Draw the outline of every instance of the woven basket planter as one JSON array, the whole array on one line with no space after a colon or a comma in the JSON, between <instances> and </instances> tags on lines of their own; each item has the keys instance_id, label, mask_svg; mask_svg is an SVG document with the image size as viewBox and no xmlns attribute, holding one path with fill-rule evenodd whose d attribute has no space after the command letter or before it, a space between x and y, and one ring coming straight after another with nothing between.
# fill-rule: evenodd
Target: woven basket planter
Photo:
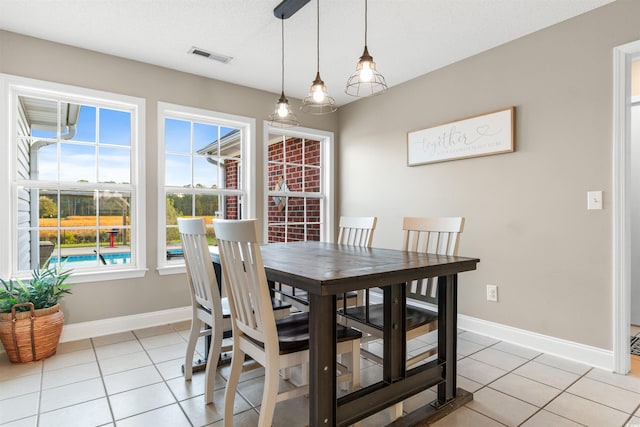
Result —
<instances>
[{"instance_id":1,"label":"woven basket planter","mask_svg":"<svg viewBox=\"0 0 640 427\"><path fill-rule=\"evenodd\" d=\"M11 313L0 313L0 338L10 360L14 363L23 363L40 360L55 354L63 326L64 316L58 304L48 308L33 310L33 304L28 303L31 307L31 311L21 312L15 312L16 307L22 304L14 306Z\"/></svg>"}]
</instances>

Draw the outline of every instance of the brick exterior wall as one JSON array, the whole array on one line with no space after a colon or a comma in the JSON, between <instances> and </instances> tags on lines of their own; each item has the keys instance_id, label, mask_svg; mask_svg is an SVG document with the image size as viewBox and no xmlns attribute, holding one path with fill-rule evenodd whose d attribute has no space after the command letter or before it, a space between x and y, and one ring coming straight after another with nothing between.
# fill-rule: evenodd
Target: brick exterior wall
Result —
<instances>
[{"instance_id":1,"label":"brick exterior wall","mask_svg":"<svg viewBox=\"0 0 640 427\"><path fill-rule=\"evenodd\" d=\"M232 189L238 189L239 161L225 159L225 177L226 181L225 188ZM225 219L240 219L238 208L239 209L237 196L225 196Z\"/></svg>"},{"instance_id":2,"label":"brick exterior wall","mask_svg":"<svg viewBox=\"0 0 640 427\"><path fill-rule=\"evenodd\" d=\"M284 179L284 182L290 192L320 192L321 187L320 178L320 141L303 140L299 138L288 138L284 144L278 143L270 145L268 149L268 185L270 190L276 189L280 178ZM279 209L276 199L272 196L268 202L268 242L275 242L296 241L305 240L305 222L306 224L306 240L320 240L321 201L317 199L306 199L299 197L289 197L283 209ZM287 164L285 177L283 162L286 157ZM285 219L289 225L285 231ZM305 216L305 202L306 204L306 219Z\"/></svg>"}]
</instances>

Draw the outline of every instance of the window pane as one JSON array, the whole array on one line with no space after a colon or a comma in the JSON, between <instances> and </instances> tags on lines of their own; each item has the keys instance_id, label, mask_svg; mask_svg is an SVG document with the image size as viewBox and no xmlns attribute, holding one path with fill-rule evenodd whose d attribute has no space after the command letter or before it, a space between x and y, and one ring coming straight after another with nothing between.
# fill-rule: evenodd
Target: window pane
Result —
<instances>
[{"instance_id":1,"label":"window pane","mask_svg":"<svg viewBox=\"0 0 640 427\"><path fill-rule=\"evenodd\" d=\"M286 242L286 228L282 225L270 225L268 228L268 243L282 242Z\"/></svg>"},{"instance_id":2,"label":"window pane","mask_svg":"<svg viewBox=\"0 0 640 427\"><path fill-rule=\"evenodd\" d=\"M187 156L171 155L167 154L165 162L165 185L170 186L187 187L191 187L191 159Z\"/></svg>"},{"instance_id":3,"label":"window pane","mask_svg":"<svg viewBox=\"0 0 640 427\"><path fill-rule=\"evenodd\" d=\"M174 152L191 153L191 130L190 123L191 122L167 118L165 121L165 150L169 152Z\"/></svg>"},{"instance_id":4,"label":"window pane","mask_svg":"<svg viewBox=\"0 0 640 427\"><path fill-rule=\"evenodd\" d=\"M304 157L305 161L303 162L307 165L320 166L320 142L312 140L305 140Z\"/></svg>"},{"instance_id":5,"label":"window pane","mask_svg":"<svg viewBox=\"0 0 640 427\"><path fill-rule=\"evenodd\" d=\"M305 199L298 197L290 197L287 199L286 212L287 222L305 222Z\"/></svg>"},{"instance_id":6,"label":"window pane","mask_svg":"<svg viewBox=\"0 0 640 427\"><path fill-rule=\"evenodd\" d=\"M239 160L231 158L225 158L223 165L223 176L224 182L221 186L221 188L234 189L239 189L240 177L241 170L240 172L241 163Z\"/></svg>"},{"instance_id":7,"label":"window pane","mask_svg":"<svg viewBox=\"0 0 640 427\"><path fill-rule=\"evenodd\" d=\"M81 145L62 143L61 148L60 175L60 181L75 182L96 182L96 146Z\"/></svg>"},{"instance_id":8,"label":"window pane","mask_svg":"<svg viewBox=\"0 0 640 427\"><path fill-rule=\"evenodd\" d=\"M113 227L109 228L100 228L101 244L99 245L103 248L109 248L109 253L113 253L112 249L118 249L119 251L126 252L130 251L130 231L128 228L120 227ZM127 263L122 258L119 263ZM103 253L107 253L104 250Z\"/></svg>"},{"instance_id":9,"label":"window pane","mask_svg":"<svg viewBox=\"0 0 640 427\"><path fill-rule=\"evenodd\" d=\"M99 210L100 214L99 219L99 223L100 227L117 227L130 225L130 213L131 197L130 193L124 192L115 192L106 191L102 192L99 192Z\"/></svg>"},{"instance_id":10,"label":"window pane","mask_svg":"<svg viewBox=\"0 0 640 427\"><path fill-rule=\"evenodd\" d=\"M129 147L131 144L131 113L127 112L107 109L100 109L100 144L111 144L125 146Z\"/></svg>"},{"instance_id":11,"label":"window pane","mask_svg":"<svg viewBox=\"0 0 640 427\"><path fill-rule=\"evenodd\" d=\"M242 217L241 198L238 196L224 196L225 205L224 214L223 218L228 219L241 219ZM219 218L222 214L222 212L218 212L217 215Z\"/></svg>"},{"instance_id":12,"label":"window pane","mask_svg":"<svg viewBox=\"0 0 640 427\"><path fill-rule=\"evenodd\" d=\"M131 183L130 170L130 149L124 149L99 147L99 182L120 183Z\"/></svg>"},{"instance_id":13,"label":"window pane","mask_svg":"<svg viewBox=\"0 0 640 427\"><path fill-rule=\"evenodd\" d=\"M285 161L288 163L302 164L303 162L302 152L303 144L302 139L298 138L291 138L286 141L286 146Z\"/></svg>"},{"instance_id":14,"label":"window pane","mask_svg":"<svg viewBox=\"0 0 640 427\"><path fill-rule=\"evenodd\" d=\"M274 163L269 163L268 168L268 186L269 190L276 191L286 191L286 189L283 189L284 177L284 167L282 164Z\"/></svg>"},{"instance_id":15,"label":"window pane","mask_svg":"<svg viewBox=\"0 0 640 427\"><path fill-rule=\"evenodd\" d=\"M61 106L62 107L61 138L67 140L96 143L96 108L92 106L62 103ZM75 130L67 125L75 125Z\"/></svg>"},{"instance_id":16,"label":"window pane","mask_svg":"<svg viewBox=\"0 0 640 427\"><path fill-rule=\"evenodd\" d=\"M58 133L58 102L54 100L31 97L19 97L18 108L19 112L15 115L18 119L17 127L18 135L31 135L37 138L48 138L53 139L57 138Z\"/></svg>"},{"instance_id":17,"label":"window pane","mask_svg":"<svg viewBox=\"0 0 640 427\"><path fill-rule=\"evenodd\" d=\"M60 210L61 224L64 226L83 227L88 225L97 226L96 215L96 203L93 191L71 191L65 190L60 192Z\"/></svg>"},{"instance_id":18,"label":"window pane","mask_svg":"<svg viewBox=\"0 0 640 427\"><path fill-rule=\"evenodd\" d=\"M192 204L193 199L191 195L172 193L168 193L166 200L166 225L177 225L177 218L180 217L193 215Z\"/></svg>"},{"instance_id":19,"label":"window pane","mask_svg":"<svg viewBox=\"0 0 640 427\"><path fill-rule=\"evenodd\" d=\"M286 170L285 168L286 176L285 181L289 191L296 192L300 192L304 191L303 182L303 167L299 166L287 165Z\"/></svg>"},{"instance_id":20,"label":"window pane","mask_svg":"<svg viewBox=\"0 0 640 427\"><path fill-rule=\"evenodd\" d=\"M38 252L37 257L39 264L38 266L41 267L52 257L57 257L57 250L59 246L57 236L57 229L42 229L42 227L39 231L38 240Z\"/></svg>"},{"instance_id":21,"label":"window pane","mask_svg":"<svg viewBox=\"0 0 640 427\"><path fill-rule=\"evenodd\" d=\"M218 156L218 126L199 123L194 123L194 154L200 154L209 153L214 156Z\"/></svg>"},{"instance_id":22,"label":"window pane","mask_svg":"<svg viewBox=\"0 0 640 427\"><path fill-rule=\"evenodd\" d=\"M180 238L179 230L177 225L167 225L165 232L165 242L166 252L165 256L167 261L183 261L181 241Z\"/></svg>"},{"instance_id":23,"label":"window pane","mask_svg":"<svg viewBox=\"0 0 640 427\"><path fill-rule=\"evenodd\" d=\"M211 223L211 221L216 214L219 209L219 195L195 195L195 216L205 218L205 223Z\"/></svg>"},{"instance_id":24,"label":"window pane","mask_svg":"<svg viewBox=\"0 0 640 427\"><path fill-rule=\"evenodd\" d=\"M304 167L304 192L315 192L319 193L321 188L320 183L320 169L312 167Z\"/></svg>"},{"instance_id":25,"label":"window pane","mask_svg":"<svg viewBox=\"0 0 640 427\"><path fill-rule=\"evenodd\" d=\"M289 225L287 228L287 242L305 241L305 225Z\"/></svg>"},{"instance_id":26,"label":"window pane","mask_svg":"<svg viewBox=\"0 0 640 427\"><path fill-rule=\"evenodd\" d=\"M97 244L97 229L93 227L89 228L77 228L63 227L60 231L61 252L62 258L74 255L79 255L88 256L95 259L96 257L94 250L96 250ZM81 221L67 221L67 224L81 224Z\"/></svg>"},{"instance_id":27,"label":"window pane","mask_svg":"<svg viewBox=\"0 0 640 427\"><path fill-rule=\"evenodd\" d=\"M268 212L268 219L269 223L276 222L285 222L285 210L287 202L287 197L275 196L269 197Z\"/></svg>"},{"instance_id":28,"label":"window pane","mask_svg":"<svg viewBox=\"0 0 640 427\"><path fill-rule=\"evenodd\" d=\"M58 178L57 144L53 143L39 147L36 153L38 166L36 171L32 171L32 175L31 179L38 180L57 180Z\"/></svg>"},{"instance_id":29,"label":"window pane","mask_svg":"<svg viewBox=\"0 0 640 427\"><path fill-rule=\"evenodd\" d=\"M218 178L218 171L217 160L210 161L203 157L198 156L193 158L194 176L194 188L217 188Z\"/></svg>"}]
</instances>

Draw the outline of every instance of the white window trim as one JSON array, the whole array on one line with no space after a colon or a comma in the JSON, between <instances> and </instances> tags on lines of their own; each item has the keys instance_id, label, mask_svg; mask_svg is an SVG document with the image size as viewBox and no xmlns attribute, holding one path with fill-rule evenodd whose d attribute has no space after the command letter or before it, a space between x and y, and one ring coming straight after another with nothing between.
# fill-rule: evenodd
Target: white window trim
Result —
<instances>
[{"instance_id":1,"label":"white window trim","mask_svg":"<svg viewBox=\"0 0 640 427\"><path fill-rule=\"evenodd\" d=\"M321 214L323 219L324 225L321 229L321 241L333 242L335 235L335 182L334 177L335 163L334 132L326 131L302 127L298 127L285 129L271 126L268 121L263 121L263 173L265 176L263 179L263 197L264 214L266 219L268 212L268 205L269 181L266 177L268 169L268 160L267 155L268 151L269 135L279 135L289 137L295 137L321 141L321 164L322 174L321 179L325 196ZM263 221L263 240L267 242L268 234L268 220Z\"/></svg>"},{"instance_id":2,"label":"white window trim","mask_svg":"<svg viewBox=\"0 0 640 427\"><path fill-rule=\"evenodd\" d=\"M173 263L169 264L166 260L166 253L163 249L165 245L161 237L165 236L166 222L165 181L165 169L164 118L167 117L192 121L215 122L222 125L238 128L246 135L246 143L242 144L241 156L242 160L242 178L244 182L243 190L245 194L242 212L243 218L254 218L256 214L256 150L256 120L253 118L235 115L164 102L158 102L157 114L158 140L157 148L158 154L157 165L158 169L157 182L158 191L157 270L160 275L178 274L186 271L184 263Z\"/></svg>"},{"instance_id":3,"label":"white window trim","mask_svg":"<svg viewBox=\"0 0 640 427\"><path fill-rule=\"evenodd\" d=\"M10 75L0 73L0 129L6 130L0 137L0 159L4 159L4 172L0 177L0 200L9 204L11 209L0 209L0 235L10 237L0 240L0 252L8 255L0 257L0 277L9 277L12 273L16 258L15 250L17 243L16 213L13 204L15 194L12 194L12 181L15 174L15 146L10 142L15 140L15 100L17 95L38 96L49 94L57 97L62 96L69 100L81 103L95 103L129 109L133 106L134 113L131 118L131 127L135 130L131 144L131 160L134 167L131 178L134 189L135 198L132 202L131 223L135 225L135 237L132 241L132 251L136 253L136 265L126 265L121 268L115 268L102 271L73 271L72 278L74 283L112 280L143 277L147 271L146 258L146 235L143 220L146 216L145 177L145 100L141 98Z\"/></svg>"}]
</instances>

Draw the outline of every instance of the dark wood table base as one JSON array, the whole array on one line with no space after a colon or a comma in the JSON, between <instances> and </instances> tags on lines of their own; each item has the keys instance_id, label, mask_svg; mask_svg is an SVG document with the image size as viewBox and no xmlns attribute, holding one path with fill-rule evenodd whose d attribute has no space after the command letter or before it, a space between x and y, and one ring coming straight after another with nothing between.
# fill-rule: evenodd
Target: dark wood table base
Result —
<instances>
[{"instance_id":1,"label":"dark wood table base","mask_svg":"<svg viewBox=\"0 0 640 427\"><path fill-rule=\"evenodd\" d=\"M434 406L437 402L436 401L419 408L389 424L389 427L410 427L427 426L444 417L460 407L473 400L473 394L461 388L457 388L456 393L456 397L443 405L438 407Z\"/></svg>"}]
</instances>

